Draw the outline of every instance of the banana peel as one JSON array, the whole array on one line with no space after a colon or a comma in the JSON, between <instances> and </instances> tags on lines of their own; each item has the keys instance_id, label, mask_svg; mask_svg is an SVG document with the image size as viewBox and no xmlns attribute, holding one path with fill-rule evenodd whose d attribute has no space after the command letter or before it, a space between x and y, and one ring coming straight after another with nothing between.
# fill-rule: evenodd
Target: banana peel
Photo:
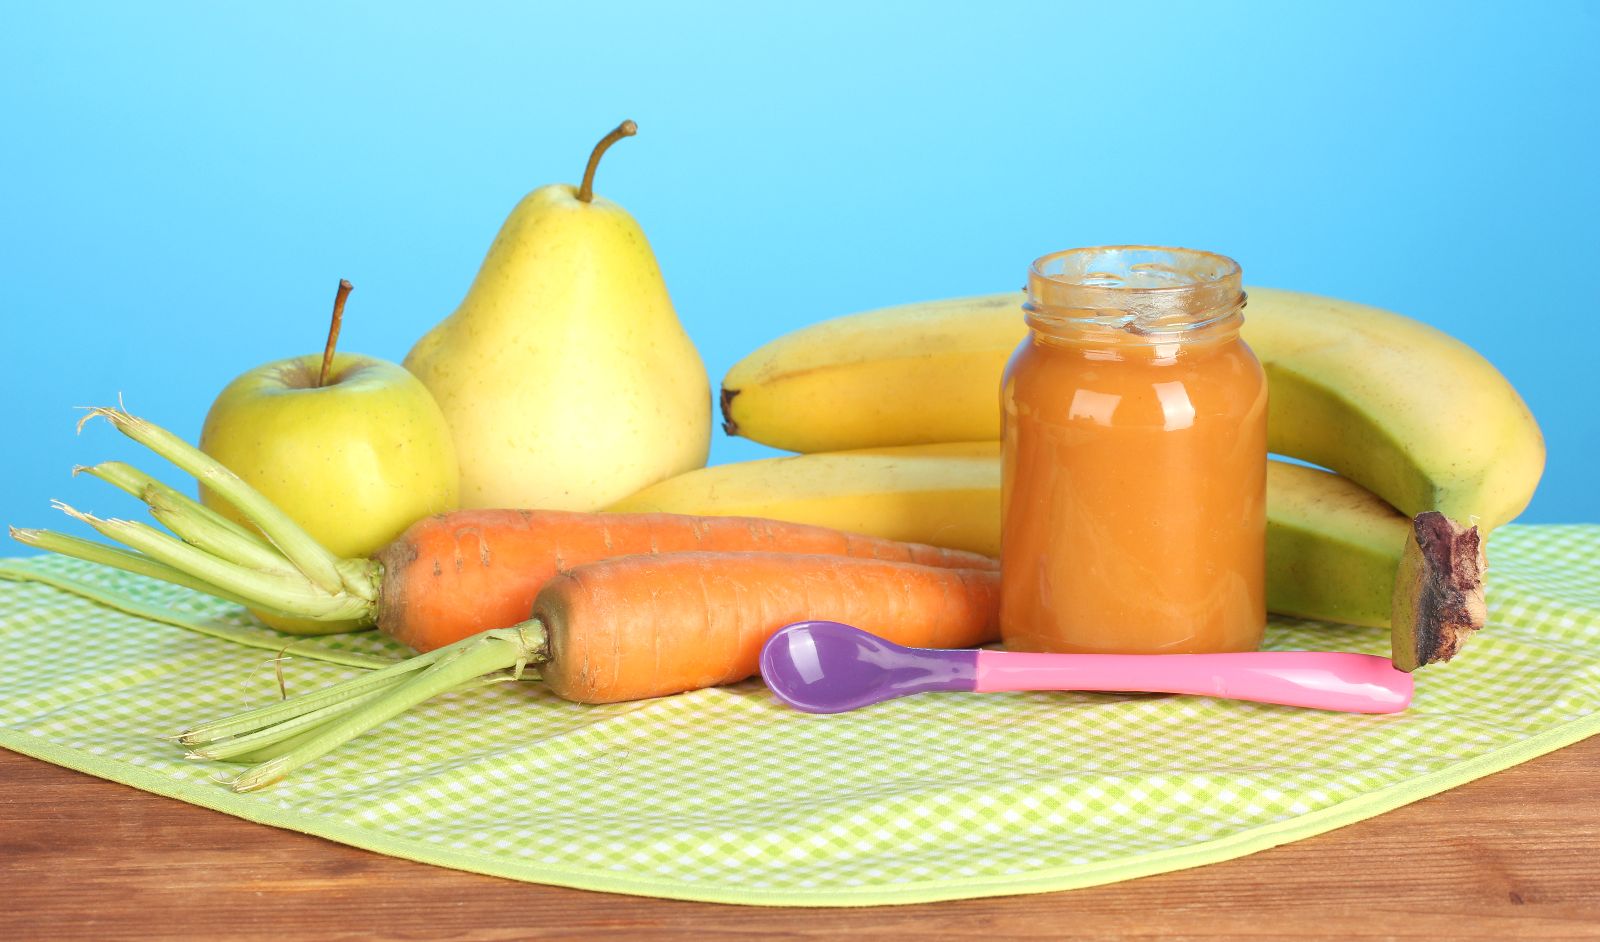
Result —
<instances>
[{"instance_id":1,"label":"banana peel","mask_svg":"<svg viewBox=\"0 0 1600 942\"><path fill-rule=\"evenodd\" d=\"M1449 660L1459 652L1467 638L1483 627L1486 620L1484 581L1487 568L1483 537L1476 526L1463 526L1438 511L1426 511L1415 516L1400 563L1392 601L1391 626L1392 660L1398 670L1409 672L1431 663Z\"/></svg>"}]
</instances>

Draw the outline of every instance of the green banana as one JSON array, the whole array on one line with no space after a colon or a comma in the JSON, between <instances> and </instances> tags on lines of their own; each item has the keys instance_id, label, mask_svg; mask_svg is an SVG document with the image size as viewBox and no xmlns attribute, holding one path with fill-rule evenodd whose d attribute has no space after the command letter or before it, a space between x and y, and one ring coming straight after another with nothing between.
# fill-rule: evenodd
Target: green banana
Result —
<instances>
[{"instance_id":1,"label":"green banana","mask_svg":"<svg viewBox=\"0 0 1600 942\"><path fill-rule=\"evenodd\" d=\"M662 481L606 509L613 511L756 516L832 527L886 537L1000 555L1000 465L996 441L820 453L713 466ZM1411 528L1411 520L1356 484L1326 471L1273 460L1268 470L1267 603L1271 611L1315 619L1389 628L1397 573Z\"/></svg>"}]
</instances>

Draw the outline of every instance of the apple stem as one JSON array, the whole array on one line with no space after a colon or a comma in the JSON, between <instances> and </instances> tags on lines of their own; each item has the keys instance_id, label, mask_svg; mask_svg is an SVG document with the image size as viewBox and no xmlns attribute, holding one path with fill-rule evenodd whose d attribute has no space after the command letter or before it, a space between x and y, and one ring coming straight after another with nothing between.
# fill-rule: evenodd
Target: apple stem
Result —
<instances>
[{"instance_id":1,"label":"apple stem","mask_svg":"<svg viewBox=\"0 0 1600 942\"><path fill-rule=\"evenodd\" d=\"M590 155L581 184L576 195L579 200L587 203L593 200L593 180L599 161L608 148L622 138L632 136L637 133L637 124L631 120L625 120L598 142Z\"/></svg>"},{"instance_id":2,"label":"apple stem","mask_svg":"<svg viewBox=\"0 0 1600 942\"><path fill-rule=\"evenodd\" d=\"M347 280L341 279L338 286L320 371L316 387L320 388L327 384L338 338L342 324L342 316L346 301L354 286Z\"/></svg>"}]
</instances>

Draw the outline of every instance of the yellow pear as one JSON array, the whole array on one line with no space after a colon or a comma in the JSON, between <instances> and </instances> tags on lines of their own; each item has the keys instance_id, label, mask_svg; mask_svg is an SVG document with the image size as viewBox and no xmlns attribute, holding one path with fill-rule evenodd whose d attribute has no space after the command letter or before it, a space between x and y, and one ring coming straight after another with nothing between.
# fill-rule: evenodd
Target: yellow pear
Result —
<instances>
[{"instance_id":1,"label":"yellow pear","mask_svg":"<svg viewBox=\"0 0 1600 942\"><path fill-rule=\"evenodd\" d=\"M461 506L596 510L660 480L706 464L711 426L711 397L702 360L676 317L653 252L637 222L621 207L592 193L593 176L600 157L611 144L637 130L630 120L606 136L593 150L580 187L557 183L534 190L515 207L490 247L478 275L457 310L416 343L404 363L431 391L452 431L459 461Z\"/></svg>"}]
</instances>

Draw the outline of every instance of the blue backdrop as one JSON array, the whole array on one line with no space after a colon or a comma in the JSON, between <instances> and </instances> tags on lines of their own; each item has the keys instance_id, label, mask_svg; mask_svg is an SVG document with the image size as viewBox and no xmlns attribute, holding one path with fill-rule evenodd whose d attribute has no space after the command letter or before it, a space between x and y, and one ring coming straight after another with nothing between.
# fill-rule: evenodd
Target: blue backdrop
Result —
<instances>
[{"instance_id":1,"label":"blue backdrop","mask_svg":"<svg viewBox=\"0 0 1600 942\"><path fill-rule=\"evenodd\" d=\"M355 282L342 348L397 359L460 299L501 219L525 191L549 181L576 182L593 140L627 116L642 130L607 157L596 189L633 211L653 240L681 316L716 378L756 344L812 321L878 305L1015 288L1029 259L1055 247L1147 241L1217 249L1239 258L1251 283L1320 292L1390 307L1436 324L1484 352L1521 389L1548 436L1549 470L1525 521L1600 520L1592 349L1600 112L1600 4L985 3L962 8L857 1L757 10L746 4L440 5L15 5L0 34L0 287L7 426L0 522L58 525L49 497L125 513L129 504L96 481L68 479L70 465L136 454L105 427L73 437L74 407L126 396L130 407L193 438L214 395L232 376L263 361L320 349L335 280ZM765 449L717 434L713 461L753 458Z\"/></svg>"}]
</instances>

